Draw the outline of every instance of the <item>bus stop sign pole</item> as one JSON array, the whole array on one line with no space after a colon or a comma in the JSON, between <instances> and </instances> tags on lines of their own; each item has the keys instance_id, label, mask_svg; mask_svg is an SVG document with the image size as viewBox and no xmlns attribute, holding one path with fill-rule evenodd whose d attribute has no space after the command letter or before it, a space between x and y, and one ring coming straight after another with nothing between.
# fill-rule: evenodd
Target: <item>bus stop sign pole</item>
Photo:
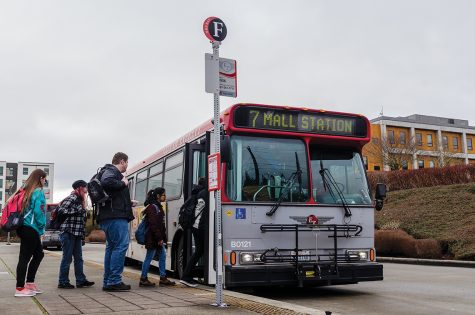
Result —
<instances>
[{"instance_id":1,"label":"bus stop sign pole","mask_svg":"<svg viewBox=\"0 0 475 315\"><path fill-rule=\"evenodd\" d=\"M221 126L220 119L219 62L219 47L222 40L226 37L227 31L224 22L218 18L214 17L209 17L204 21L203 28L206 37L211 40L213 51L212 62L212 66L205 70L212 72L206 74L206 91L214 93L214 128L213 132L214 140L214 149L212 153L217 157L217 168L221 168L220 157L220 136ZM208 187L215 191L215 214L216 218L215 222L216 262L216 301L213 305L219 307L227 307L223 300L223 259L222 230L222 216L221 201L220 178L217 178L217 188ZM208 183L212 180L208 173ZM216 174L220 174L219 170Z\"/></svg>"}]
</instances>

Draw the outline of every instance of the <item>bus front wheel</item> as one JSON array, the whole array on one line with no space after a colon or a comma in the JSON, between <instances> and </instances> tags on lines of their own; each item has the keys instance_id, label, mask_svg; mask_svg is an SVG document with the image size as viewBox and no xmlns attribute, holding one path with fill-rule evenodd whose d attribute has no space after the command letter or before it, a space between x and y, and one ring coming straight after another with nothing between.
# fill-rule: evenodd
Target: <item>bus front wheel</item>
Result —
<instances>
[{"instance_id":1,"label":"bus front wheel","mask_svg":"<svg viewBox=\"0 0 475 315\"><path fill-rule=\"evenodd\" d=\"M175 275L178 279L182 279L183 271L185 267L185 263L186 263L184 260L185 256L184 247L184 237L181 237L178 244L175 255Z\"/></svg>"}]
</instances>

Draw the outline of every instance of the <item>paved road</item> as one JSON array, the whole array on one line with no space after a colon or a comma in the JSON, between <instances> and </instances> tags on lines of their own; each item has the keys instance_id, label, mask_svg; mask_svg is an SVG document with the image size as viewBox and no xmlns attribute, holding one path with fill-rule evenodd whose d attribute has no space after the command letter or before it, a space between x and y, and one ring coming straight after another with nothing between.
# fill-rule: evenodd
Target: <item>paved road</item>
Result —
<instances>
[{"instance_id":1,"label":"paved road","mask_svg":"<svg viewBox=\"0 0 475 315\"><path fill-rule=\"evenodd\" d=\"M259 296L309 307L313 307L343 314L467 314L475 314L475 268L467 268L411 265L384 263L384 281L360 283L355 285L351 285L304 289L282 289L262 290L252 293Z\"/></svg>"}]
</instances>

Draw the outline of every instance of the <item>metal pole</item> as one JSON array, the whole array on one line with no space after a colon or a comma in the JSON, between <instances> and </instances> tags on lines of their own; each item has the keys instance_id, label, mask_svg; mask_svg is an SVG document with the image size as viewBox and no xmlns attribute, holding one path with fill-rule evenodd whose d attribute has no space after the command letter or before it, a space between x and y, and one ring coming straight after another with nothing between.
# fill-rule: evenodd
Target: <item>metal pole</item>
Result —
<instances>
[{"instance_id":1,"label":"metal pole","mask_svg":"<svg viewBox=\"0 0 475 315\"><path fill-rule=\"evenodd\" d=\"M219 189L215 191L215 203L216 221L215 225L216 254L216 307L227 307L223 300L223 282L222 249L222 221L221 198L221 190ZM220 153L220 132L221 128L220 117L220 111L219 84L214 94L214 153ZM214 60L219 63L219 50L220 42L216 41L212 43ZM222 167L219 163L217 167ZM219 72L215 74L219 76Z\"/></svg>"},{"instance_id":2,"label":"metal pole","mask_svg":"<svg viewBox=\"0 0 475 315\"><path fill-rule=\"evenodd\" d=\"M7 237L7 244L5 245L11 245L10 240L10 232L8 232Z\"/></svg>"}]
</instances>

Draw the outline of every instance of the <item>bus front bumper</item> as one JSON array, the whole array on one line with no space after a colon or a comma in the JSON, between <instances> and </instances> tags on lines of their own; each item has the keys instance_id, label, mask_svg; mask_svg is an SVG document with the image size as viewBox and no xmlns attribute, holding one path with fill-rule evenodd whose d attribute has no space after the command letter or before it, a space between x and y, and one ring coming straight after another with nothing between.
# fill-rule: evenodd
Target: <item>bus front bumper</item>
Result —
<instances>
[{"instance_id":1,"label":"bus front bumper","mask_svg":"<svg viewBox=\"0 0 475 315\"><path fill-rule=\"evenodd\" d=\"M343 264L338 264L338 274L329 276L323 274L319 276L311 275L299 280L297 274L295 266L291 265L280 265L276 264L260 265L255 265L225 266L225 280L226 288L250 286L314 286L345 284L352 284L364 281L378 281L383 280L383 265L379 263L359 263Z\"/></svg>"}]
</instances>

